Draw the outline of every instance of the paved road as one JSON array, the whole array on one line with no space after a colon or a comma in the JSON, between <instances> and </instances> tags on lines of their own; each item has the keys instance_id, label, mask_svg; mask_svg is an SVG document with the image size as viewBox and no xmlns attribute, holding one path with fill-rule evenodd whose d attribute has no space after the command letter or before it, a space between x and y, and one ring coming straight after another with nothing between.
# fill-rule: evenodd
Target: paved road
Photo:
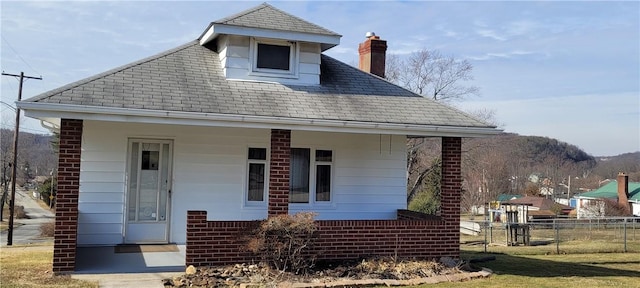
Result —
<instances>
[{"instance_id":1,"label":"paved road","mask_svg":"<svg viewBox=\"0 0 640 288\"><path fill-rule=\"evenodd\" d=\"M52 237L46 238L41 237L39 229L40 225L53 220L55 216L50 210L42 208L33 197L32 192L28 192L16 186L16 206L24 206L24 209L29 219L18 219L14 218L14 224L13 239L13 245L19 245L48 242L53 241ZM2 246L6 246L7 242L7 231L3 231L0 235L0 241Z\"/></svg>"}]
</instances>

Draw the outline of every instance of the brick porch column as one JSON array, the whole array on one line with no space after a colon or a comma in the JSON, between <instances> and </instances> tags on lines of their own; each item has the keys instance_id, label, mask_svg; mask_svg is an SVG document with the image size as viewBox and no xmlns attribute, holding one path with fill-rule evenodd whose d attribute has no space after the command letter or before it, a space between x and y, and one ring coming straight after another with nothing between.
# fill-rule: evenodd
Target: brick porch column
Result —
<instances>
[{"instance_id":1,"label":"brick porch column","mask_svg":"<svg viewBox=\"0 0 640 288\"><path fill-rule=\"evenodd\" d=\"M444 245L439 249L451 257L458 258L460 254L460 232L459 228L460 222L460 208L462 183L461 170L461 138L457 137L442 137L442 145L441 196L441 216L445 223L443 229L444 234L441 240Z\"/></svg>"},{"instance_id":2,"label":"brick porch column","mask_svg":"<svg viewBox=\"0 0 640 288\"><path fill-rule=\"evenodd\" d=\"M291 131L287 130L271 129L271 136L270 169L269 179L268 216L272 216L280 214L288 214L290 178L290 153Z\"/></svg>"},{"instance_id":3,"label":"brick porch column","mask_svg":"<svg viewBox=\"0 0 640 288\"><path fill-rule=\"evenodd\" d=\"M54 242L53 265L53 272L57 274L67 272L74 272L75 266L77 236L78 204L81 154L81 147L83 128L83 121L72 119L61 119L59 145L58 174L57 184L55 226Z\"/></svg>"},{"instance_id":4,"label":"brick porch column","mask_svg":"<svg viewBox=\"0 0 640 288\"><path fill-rule=\"evenodd\" d=\"M197 266L207 265L203 258L207 258L202 256L203 252L212 247L213 245L207 241L207 235L209 232L207 228L207 211L187 211L187 223L185 261L186 266L192 265Z\"/></svg>"},{"instance_id":5,"label":"brick porch column","mask_svg":"<svg viewBox=\"0 0 640 288\"><path fill-rule=\"evenodd\" d=\"M445 220L453 225L459 226L462 179L461 174L461 138L457 137L442 137L442 146L441 197L441 210L442 216Z\"/></svg>"}]
</instances>

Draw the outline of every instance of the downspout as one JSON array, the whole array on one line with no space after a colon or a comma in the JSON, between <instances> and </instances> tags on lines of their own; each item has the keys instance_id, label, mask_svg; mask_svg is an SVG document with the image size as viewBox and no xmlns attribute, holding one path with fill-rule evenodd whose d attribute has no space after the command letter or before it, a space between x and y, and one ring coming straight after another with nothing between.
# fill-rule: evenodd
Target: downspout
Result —
<instances>
[{"instance_id":1,"label":"downspout","mask_svg":"<svg viewBox=\"0 0 640 288\"><path fill-rule=\"evenodd\" d=\"M48 130L53 133L59 133L59 125L55 125L55 124L42 120L41 119L40 123L42 127Z\"/></svg>"}]
</instances>

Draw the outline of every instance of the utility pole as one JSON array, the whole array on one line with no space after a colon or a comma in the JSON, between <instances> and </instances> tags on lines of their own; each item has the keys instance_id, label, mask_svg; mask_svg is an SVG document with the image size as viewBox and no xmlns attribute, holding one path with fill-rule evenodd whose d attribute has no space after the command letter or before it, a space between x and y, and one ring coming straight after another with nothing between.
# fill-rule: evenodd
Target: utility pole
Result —
<instances>
[{"instance_id":1,"label":"utility pole","mask_svg":"<svg viewBox=\"0 0 640 288\"><path fill-rule=\"evenodd\" d=\"M12 245L14 225L15 200L16 180L17 165L18 141L19 132L20 110L17 106L16 108L16 115L13 148L12 180L11 189L11 197L9 205L10 211L9 225L8 229L7 240L7 245L10 246ZM24 72L20 72L20 75L11 74L2 72L2 76L10 76L19 78L18 103L22 98L23 83L25 78L30 79L42 80L42 77L25 76Z\"/></svg>"}]
</instances>

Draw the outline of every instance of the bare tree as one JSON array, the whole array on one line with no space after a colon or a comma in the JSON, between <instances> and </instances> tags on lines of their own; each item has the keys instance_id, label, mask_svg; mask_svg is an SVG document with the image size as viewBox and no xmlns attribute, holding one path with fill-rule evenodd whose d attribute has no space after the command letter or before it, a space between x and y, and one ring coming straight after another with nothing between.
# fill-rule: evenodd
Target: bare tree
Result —
<instances>
[{"instance_id":1,"label":"bare tree","mask_svg":"<svg viewBox=\"0 0 640 288\"><path fill-rule=\"evenodd\" d=\"M472 85L463 85L465 81L473 80L473 66L468 60L462 59L457 59L452 56L446 56L435 50L422 49L422 50L414 52L403 58L394 54L387 55L386 74L388 80L414 92L434 100L445 101L461 100L469 96L479 94L479 88Z\"/></svg>"},{"instance_id":2,"label":"bare tree","mask_svg":"<svg viewBox=\"0 0 640 288\"><path fill-rule=\"evenodd\" d=\"M464 81L473 80L472 74L473 66L466 60L460 60L450 56L445 56L435 50L422 49L405 57L395 54L388 54L386 58L386 78L390 81L425 97L438 101L449 101L461 100L471 95L477 95L479 90L476 86L464 85ZM439 138L414 138L407 141L408 154L407 159L407 200L409 204L415 199L419 198L422 207L418 210L422 211L427 206L431 207L429 211L434 210L431 202L440 200L435 198L430 194L439 195L437 191L433 192L433 187L439 187L439 180L434 182L435 175L439 175L439 167L440 147ZM411 207L417 207L414 203Z\"/></svg>"}]
</instances>

